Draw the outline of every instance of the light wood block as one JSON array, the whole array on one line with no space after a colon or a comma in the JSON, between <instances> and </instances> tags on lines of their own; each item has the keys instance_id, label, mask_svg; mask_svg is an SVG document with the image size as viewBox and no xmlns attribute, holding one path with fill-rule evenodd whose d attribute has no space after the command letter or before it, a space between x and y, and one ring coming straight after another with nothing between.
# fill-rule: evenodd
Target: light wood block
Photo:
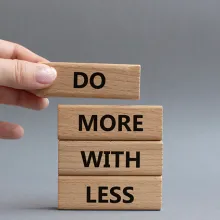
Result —
<instances>
[{"instance_id":1,"label":"light wood block","mask_svg":"<svg viewBox=\"0 0 220 220\"><path fill-rule=\"evenodd\" d=\"M162 141L162 138L163 110L161 106L129 106L107 105L58 105L58 138L61 140L129 140Z\"/></svg>"},{"instance_id":2,"label":"light wood block","mask_svg":"<svg viewBox=\"0 0 220 220\"><path fill-rule=\"evenodd\" d=\"M49 87L45 89L34 91L35 94L42 97L69 97L92 98L99 98L126 99L133 99L135 100L140 99L140 73L141 69L140 65L122 64L115 64L93 63L76 63L54 62L49 63L44 63L53 67L57 70L57 77L53 84ZM80 86L81 84L81 88L77 88Z\"/></svg>"},{"instance_id":3,"label":"light wood block","mask_svg":"<svg viewBox=\"0 0 220 220\"><path fill-rule=\"evenodd\" d=\"M160 210L162 203L162 176L123 176L63 176L59 176L58 183L58 209L71 209L104 210L102 209L109 210Z\"/></svg>"},{"instance_id":4,"label":"light wood block","mask_svg":"<svg viewBox=\"0 0 220 220\"><path fill-rule=\"evenodd\" d=\"M103 176L118 175L122 176L125 175L129 176L142 175L154 175L152 176L162 175L162 162L163 156L162 149L163 145L161 141L59 141L58 154L58 171L59 175L64 175L68 176L77 175L105 175Z\"/></svg>"}]
</instances>

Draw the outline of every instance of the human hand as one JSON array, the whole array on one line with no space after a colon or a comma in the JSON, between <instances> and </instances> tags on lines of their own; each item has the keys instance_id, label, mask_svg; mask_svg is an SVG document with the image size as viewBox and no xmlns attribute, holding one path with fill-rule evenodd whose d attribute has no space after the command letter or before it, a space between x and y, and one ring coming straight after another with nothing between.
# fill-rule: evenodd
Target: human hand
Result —
<instances>
[{"instance_id":1,"label":"human hand","mask_svg":"<svg viewBox=\"0 0 220 220\"><path fill-rule=\"evenodd\" d=\"M46 65L38 63L41 62L48 62L47 60L34 53L28 49L18 44L2 40L0 40L0 104L2 104L18 106L35 110L39 110L43 109L47 107L49 103L48 99L39 97L31 93L31 90L41 89L49 86L55 79L57 74L55 69ZM22 137L24 133L23 128L19 125L0 121L0 139L18 139Z\"/></svg>"}]
</instances>

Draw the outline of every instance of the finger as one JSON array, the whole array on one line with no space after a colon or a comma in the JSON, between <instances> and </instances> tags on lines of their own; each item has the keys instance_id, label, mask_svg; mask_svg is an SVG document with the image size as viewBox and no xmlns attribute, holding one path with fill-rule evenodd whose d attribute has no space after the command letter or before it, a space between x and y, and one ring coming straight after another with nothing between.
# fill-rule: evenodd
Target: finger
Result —
<instances>
[{"instance_id":1,"label":"finger","mask_svg":"<svg viewBox=\"0 0 220 220\"><path fill-rule=\"evenodd\" d=\"M36 62L34 63L41 62L48 62L48 60L38 55L27 48L23 46L16 43L11 42L3 40L0 40L0 58L9 59L14 59L25 60L31 62Z\"/></svg>"},{"instance_id":2,"label":"finger","mask_svg":"<svg viewBox=\"0 0 220 220\"><path fill-rule=\"evenodd\" d=\"M23 90L18 90L6 87L4 87L0 86L0 104L4 104L18 106L30 109L37 110L41 110L47 108L49 104L49 100L46 98L42 98L35 96L35 95Z\"/></svg>"},{"instance_id":3,"label":"finger","mask_svg":"<svg viewBox=\"0 0 220 220\"><path fill-rule=\"evenodd\" d=\"M29 61L14 60L4 59L0 59L0 86L4 86L19 89L29 90L40 89L45 88L52 84L55 79L57 75L57 73L55 69L44 64L28 62Z\"/></svg>"},{"instance_id":4,"label":"finger","mask_svg":"<svg viewBox=\"0 0 220 220\"><path fill-rule=\"evenodd\" d=\"M17 139L21 138L24 134L24 131L22 127L16 124L14 124L7 122L0 122L0 139Z\"/></svg>"}]
</instances>

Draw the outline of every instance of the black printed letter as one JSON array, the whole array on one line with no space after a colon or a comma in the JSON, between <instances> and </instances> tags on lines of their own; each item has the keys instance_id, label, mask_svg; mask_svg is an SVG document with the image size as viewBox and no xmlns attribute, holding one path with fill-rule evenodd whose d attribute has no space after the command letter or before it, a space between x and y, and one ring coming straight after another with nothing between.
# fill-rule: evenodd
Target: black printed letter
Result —
<instances>
[{"instance_id":1,"label":"black printed letter","mask_svg":"<svg viewBox=\"0 0 220 220\"><path fill-rule=\"evenodd\" d=\"M90 78L90 83L93 88L97 89L101 89L105 84L105 77L102 73L98 72L96 72L92 74ZM96 76L100 76L101 80L101 81L100 85L95 85L94 80Z\"/></svg>"},{"instance_id":2,"label":"black printed letter","mask_svg":"<svg viewBox=\"0 0 220 220\"><path fill-rule=\"evenodd\" d=\"M129 128L128 124L130 121L130 117L126 115L119 115L118 118L119 118L118 123L118 130L121 131L122 131L122 126L124 126L125 127L127 131L131 131L130 126ZM125 121L123 123L123 119L124 117Z\"/></svg>"},{"instance_id":3,"label":"black printed letter","mask_svg":"<svg viewBox=\"0 0 220 220\"><path fill-rule=\"evenodd\" d=\"M101 150L98 155L98 159L96 159L96 156L94 151L90 151L89 154L88 159L86 159L86 156L85 151L81 151L81 154L84 165L84 167L89 167L90 165L91 159L93 160L94 166L95 167L99 167L100 165L101 160L103 152Z\"/></svg>"},{"instance_id":4,"label":"black printed letter","mask_svg":"<svg viewBox=\"0 0 220 220\"><path fill-rule=\"evenodd\" d=\"M140 152L136 152L136 158L130 158L130 152L126 152L126 167L129 168L130 166L130 161L136 161L136 168L140 168Z\"/></svg>"},{"instance_id":5,"label":"black printed letter","mask_svg":"<svg viewBox=\"0 0 220 220\"><path fill-rule=\"evenodd\" d=\"M93 200L90 198L91 194L91 187L89 187L91 186L87 187L87 203L96 203L96 200Z\"/></svg>"},{"instance_id":6,"label":"black printed letter","mask_svg":"<svg viewBox=\"0 0 220 220\"><path fill-rule=\"evenodd\" d=\"M143 131L143 128L138 128L137 125L142 125L142 121L137 121L138 118L143 118L143 115L134 115L133 118L134 131Z\"/></svg>"},{"instance_id":7,"label":"black printed letter","mask_svg":"<svg viewBox=\"0 0 220 220\"><path fill-rule=\"evenodd\" d=\"M132 203L134 200L134 196L126 191L131 190L133 190L133 187L125 187L123 191L124 195L125 195L130 198L128 199L130 200L127 200L123 199L123 202L126 203Z\"/></svg>"},{"instance_id":8,"label":"black printed letter","mask_svg":"<svg viewBox=\"0 0 220 220\"><path fill-rule=\"evenodd\" d=\"M96 131L97 131L97 115L92 115L88 126L85 116L86 115L79 115L79 131L82 131L82 126L83 122L86 129L86 131L90 131L90 130L92 126L93 123L93 130Z\"/></svg>"},{"instance_id":9,"label":"black printed letter","mask_svg":"<svg viewBox=\"0 0 220 220\"><path fill-rule=\"evenodd\" d=\"M86 74L82 72L74 72L74 88L84 88L86 86L88 82L88 78ZM81 75L83 77L84 81L80 86L78 83L78 76L80 76Z\"/></svg>"}]
</instances>

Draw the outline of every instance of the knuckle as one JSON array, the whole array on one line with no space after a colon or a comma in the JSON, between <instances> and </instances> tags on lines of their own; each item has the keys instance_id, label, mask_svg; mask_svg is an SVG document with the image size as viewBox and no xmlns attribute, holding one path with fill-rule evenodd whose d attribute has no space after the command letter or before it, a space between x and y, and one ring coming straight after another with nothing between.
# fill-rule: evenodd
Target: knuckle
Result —
<instances>
[{"instance_id":1,"label":"knuckle","mask_svg":"<svg viewBox=\"0 0 220 220\"><path fill-rule=\"evenodd\" d=\"M15 64L14 67L15 65L14 76L14 80L17 85L24 85L25 83L26 67L27 63L25 61L15 60Z\"/></svg>"}]
</instances>

